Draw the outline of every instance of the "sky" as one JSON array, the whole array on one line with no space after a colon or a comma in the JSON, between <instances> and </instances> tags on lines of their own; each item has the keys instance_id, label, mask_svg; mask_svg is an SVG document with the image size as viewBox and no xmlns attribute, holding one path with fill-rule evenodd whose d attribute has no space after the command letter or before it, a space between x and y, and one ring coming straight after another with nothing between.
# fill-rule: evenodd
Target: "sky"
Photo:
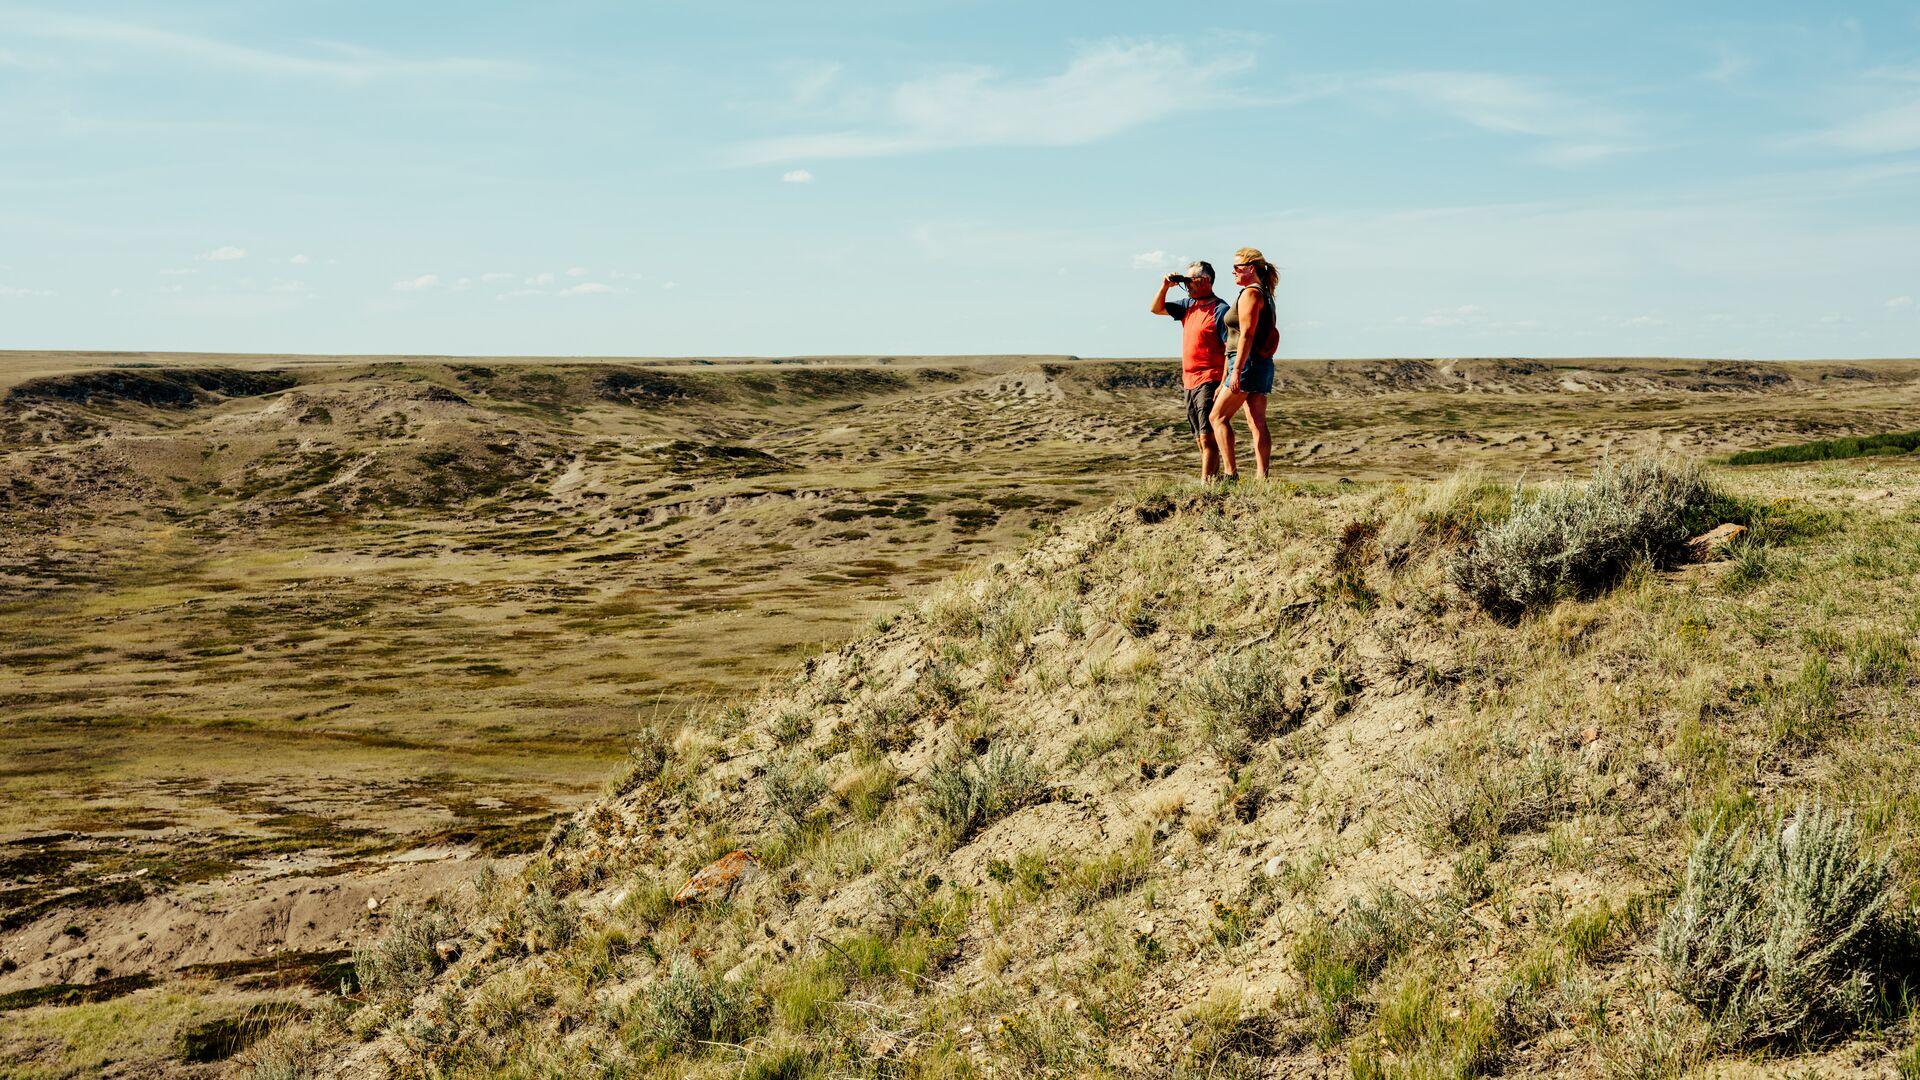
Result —
<instances>
[{"instance_id":1,"label":"sky","mask_svg":"<svg viewBox=\"0 0 1920 1080\"><path fill-rule=\"evenodd\" d=\"M1859 357L1920 355L1920 3L1245 3L1230 5L905 0L844 3L355 2L0 3L0 348L664 356L1022 353L1149 357L1177 352L1177 328L1146 313L1159 276L1198 257L1224 268L1241 245L1260 247L1279 268L1282 356L1556 356Z\"/></svg>"}]
</instances>

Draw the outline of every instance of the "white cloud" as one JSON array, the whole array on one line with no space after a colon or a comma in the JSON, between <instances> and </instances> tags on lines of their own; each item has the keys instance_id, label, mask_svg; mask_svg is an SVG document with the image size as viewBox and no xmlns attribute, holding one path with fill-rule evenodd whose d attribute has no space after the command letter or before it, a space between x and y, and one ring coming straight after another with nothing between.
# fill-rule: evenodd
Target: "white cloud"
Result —
<instances>
[{"instance_id":1,"label":"white cloud","mask_svg":"<svg viewBox=\"0 0 1920 1080\"><path fill-rule=\"evenodd\" d=\"M599 282L584 282L561 290L555 295L564 296L592 295L601 294L611 294L620 291L613 287Z\"/></svg>"},{"instance_id":2,"label":"white cloud","mask_svg":"<svg viewBox=\"0 0 1920 1080\"><path fill-rule=\"evenodd\" d=\"M525 279L524 284L528 286L545 286L553 284L556 279L555 274L548 272L544 272L539 274Z\"/></svg>"},{"instance_id":3,"label":"white cloud","mask_svg":"<svg viewBox=\"0 0 1920 1080\"><path fill-rule=\"evenodd\" d=\"M548 295L547 290L535 288L523 288L508 291L497 294L496 299L500 301L515 299L528 296Z\"/></svg>"},{"instance_id":4,"label":"white cloud","mask_svg":"<svg viewBox=\"0 0 1920 1080\"><path fill-rule=\"evenodd\" d=\"M454 282L451 288L456 291L463 291L469 289L473 283L473 279L469 277L461 277Z\"/></svg>"},{"instance_id":5,"label":"white cloud","mask_svg":"<svg viewBox=\"0 0 1920 1080\"><path fill-rule=\"evenodd\" d=\"M1819 136L1819 140L1846 149L1866 153L1892 153L1920 149L1920 99L1868 112L1831 128Z\"/></svg>"},{"instance_id":6,"label":"white cloud","mask_svg":"<svg viewBox=\"0 0 1920 1080\"><path fill-rule=\"evenodd\" d=\"M394 282L391 287L392 291L401 292L416 292L429 290L436 287L440 284L440 278L435 274L428 273L412 278Z\"/></svg>"},{"instance_id":7,"label":"white cloud","mask_svg":"<svg viewBox=\"0 0 1920 1080\"><path fill-rule=\"evenodd\" d=\"M502 272L489 272L481 274L480 278L482 282L490 284L511 280L515 275L510 273Z\"/></svg>"},{"instance_id":8,"label":"white cloud","mask_svg":"<svg viewBox=\"0 0 1920 1080\"><path fill-rule=\"evenodd\" d=\"M784 172L781 178L782 182L800 184L809 183L814 180L814 175L808 170L803 168Z\"/></svg>"},{"instance_id":9,"label":"white cloud","mask_svg":"<svg viewBox=\"0 0 1920 1080\"><path fill-rule=\"evenodd\" d=\"M417 59L393 56L344 43L323 43L309 55L273 51L126 21L11 8L0 10L0 31L45 40L63 41L96 50L180 61L200 69L215 68L264 75L323 78L344 82L361 82L394 77L496 76L525 74L524 65L469 58Z\"/></svg>"},{"instance_id":10,"label":"white cloud","mask_svg":"<svg viewBox=\"0 0 1920 1080\"><path fill-rule=\"evenodd\" d=\"M1450 308L1435 309L1428 312L1419 319L1420 325L1431 327L1450 327L1482 323L1486 321L1486 313L1484 308L1478 305L1469 304Z\"/></svg>"},{"instance_id":11,"label":"white cloud","mask_svg":"<svg viewBox=\"0 0 1920 1080\"><path fill-rule=\"evenodd\" d=\"M1892 310L1904 309L1914 306L1915 302L1914 298L1909 295L1902 295L1891 298L1885 302L1885 307Z\"/></svg>"},{"instance_id":12,"label":"white cloud","mask_svg":"<svg viewBox=\"0 0 1920 1080\"><path fill-rule=\"evenodd\" d=\"M277 281L268 288L271 293L302 294L309 292L305 282L284 280Z\"/></svg>"},{"instance_id":13,"label":"white cloud","mask_svg":"<svg viewBox=\"0 0 1920 1080\"><path fill-rule=\"evenodd\" d=\"M178 268L164 268L159 271L160 276L175 277L186 276L194 274L198 272L196 268L191 268L182 267Z\"/></svg>"},{"instance_id":14,"label":"white cloud","mask_svg":"<svg viewBox=\"0 0 1920 1080\"><path fill-rule=\"evenodd\" d=\"M1640 147L1610 143L1562 143L1546 147L1530 155L1532 159L1540 163L1560 167L1578 167L1621 155L1638 151Z\"/></svg>"},{"instance_id":15,"label":"white cloud","mask_svg":"<svg viewBox=\"0 0 1920 1080\"><path fill-rule=\"evenodd\" d=\"M671 290L677 288L677 282L671 281L667 281L662 284L662 288L665 290Z\"/></svg>"},{"instance_id":16,"label":"white cloud","mask_svg":"<svg viewBox=\"0 0 1920 1080\"><path fill-rule=\"evenodd\" d=\"M234 261L246 258L248 253L245 249L236 246L226 245L203 254L199 258L204 261Z\"/></svg>"},{"instance_id":17,"label":"white cloud","mask_svg":"<svg viewBox=\"0 0 1920 1080\"><path fill-rule=\"evenodd\" d=\"M576 266L569 268L566 272L567 276L572 277L585 277L589 272L588 268Z\"/></svg>"},{"instance_id":18,"label":"white cloud","mask_svg":"<svg viewBox=\"0 0 1920 1080\"><path fill-rule=\"evenodd\" d=\"M1253 66L1251 55L1234 54L1203 60L1192 56L1184 46L1170 42L1108 40L1083 47L1059 74L1030 78L1015 77L989 67L955 67L902 83L881 96L882 104L860 129L767 139L735 147L729 156L737 165L765 164L801 158L875 157L969 146L1067 146L1091 143L1184 112L1216 107L1236 100L1229 82Z\"/></svg>"},{"instance_id":19,"label":"white cloud","mask_svg":"<svg viewBox=\"0 0 1920 1080\"><path fill-rule=\"evenodd\" d=\"M310 263L309 257L304 254L296 254L288 259L289 263L295 265L306 265Z\"/></svg>"},{"instance_id":20,"label":"white cloud","mask_svg":"<svg viewBox=\"0 0 1920 1080\"><path fill-rule=\"evenodd\" d=\"M1136 270L1167 270L1188 265L1190 260L1175 257L1163 250L1156 250L1134 255L1131 259L1132 268Z\"/></svg>"},{"instance_id":21,"label":"white cloud","mask_svg":"<svg viewBox=\"0 0 1920 1080\"><path fill-rule=\"evenodd\" d=\"M4 285L0 285L0 298L15 298L48 297L55 295L53 291L49 290L26 288Z\"/></svg>"}]
</instances>

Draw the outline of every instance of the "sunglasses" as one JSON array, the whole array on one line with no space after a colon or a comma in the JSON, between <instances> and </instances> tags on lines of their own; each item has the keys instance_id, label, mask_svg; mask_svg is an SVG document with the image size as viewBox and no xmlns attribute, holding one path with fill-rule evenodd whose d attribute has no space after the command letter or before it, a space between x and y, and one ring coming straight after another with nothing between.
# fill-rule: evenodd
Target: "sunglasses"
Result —
<instances>
[{"instance_id":1,"label":"sunglasses","mask_svg":"<svg viewBox=\"0 0 1920 1080\"><path fill-rule=\"evenodd\" d=\"M1232 269L1236 271L1252 268L1254 264L1248 263L1237 263L1232 265Z\"/></svg>"}]
</instances>

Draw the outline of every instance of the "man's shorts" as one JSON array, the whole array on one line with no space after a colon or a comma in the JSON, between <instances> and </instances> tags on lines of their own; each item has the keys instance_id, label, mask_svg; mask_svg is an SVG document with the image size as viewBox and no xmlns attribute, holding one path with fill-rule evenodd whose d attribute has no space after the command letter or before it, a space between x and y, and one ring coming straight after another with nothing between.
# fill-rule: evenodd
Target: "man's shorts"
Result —
<instances>
[{"instance_id":1,"label":"man's shorts","mask_svg":"<svg viewBox=\"0 0 1920 1080\"><path fill-rule=\"evenodd\" d=\"M1241 394L1270 394L1275 376L1275 365L1271 358L1263 360L1253 359L1245 362L1244 369L1240 358L1229 355L1227 370L1227 384Z\"/></svg>"},{"instance_id":2,"label":"man's shorts","mask_svg":"<svg viewBox=\"0 0 1920 1080\"><path fill-rule=\"evenodd\" d=\"M1221 385L1219 382L1206 382L1199 386L1186 389L1185 396L1187 415L1191 431L1196 439L1210 436L1211 431L1210 414L1213 408L1216 393Z\"/></svg>"}]
</instances>

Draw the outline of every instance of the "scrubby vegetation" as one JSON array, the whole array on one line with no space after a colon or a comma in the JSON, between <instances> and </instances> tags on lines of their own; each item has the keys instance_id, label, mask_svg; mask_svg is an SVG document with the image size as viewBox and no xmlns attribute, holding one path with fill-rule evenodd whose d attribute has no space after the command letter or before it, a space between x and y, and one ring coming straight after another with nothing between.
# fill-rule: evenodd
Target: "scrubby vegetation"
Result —
<instances>
[{"instance_id":1,"label":"scrubby vegetation","mask_svg":"<svg viewBox=\"0 0 1920 1080\"><path fill-rule=\"evenodd\" d=\"M1658 935L1659 954L1678 993L1694 1004L1732 1041L1813 1040L1857 1024L1889 1005L1888 990L1913 962L1913 947L1886 860L1861 852L1859 830L1852 820L1814 804L1757 830L1712 828L1696 842L1688 860L1684 885Z\"/></svg>"},{"instance_id":2,"label":"scrubby vegetation","mask_svg":"<svg viewBox=\"0 0 1920 1080\"><path fill-rule=\"evenodd\" d=\"M320 1040L408 1072L437 1075L836 1076L1677 1076L1751 1057L1795 1076L1913 1057L1916 1033L1901 965L1920 866L1920 773L1911 734L1920 628L1909 599L1920 564L1920 470L1899 474L1901 500L1863 507L1814 472L1708 475L1672 462L1615 462L1584 486L1514 489L1471 474L1441 484L1166 486L1068 525L1016 560L974 567L861 642L815 659L760 696L642 738L628 776L524 869L447 900L460 953L420 949L438 931L399 919L362 968L378 991ZM1560 575L1519 602L1484 604L1462 559L1553 554L1541 535L1571 546L1509 582ZM1752 525L1748 546L1713 564L1666 572L1689 530L1737 515ZM728 888L675 904L673 894L697 869L742 846L759 861Z\"/></svg>"},{"instance_id":3,"label":"scrubby vegetation","mask_svg":"<svg viewBox=\"0 0 1920 1080\"><path fill-rule=\"evenodd\" d=\"M1739 452L1726 459L1732 465L1748 465L1811 462L1873 456L1908 454L1920 449L1920 431L1900 433L1889 433L1824 440Z\"/></svg>"},{"instance_id":4,"label":"scrubby vegetation","mask_svg":"<svg viewBox=\"0 0 1920 1080\"><path fill-rule=\"evenodd\" d=\"M1638 561L1662 570L1684 559L1688 538L1733 510L1696 466L1646 458L1604 464L1585 485L1558 484L1531 495L1516 488L1512 509L1504 520L1479 527L1469 545L1451 563L1451 578L1460 590L1493 615L1511 620L1563 597L1587 596L1618 581Z\"/></svg>"}]
</instances>

